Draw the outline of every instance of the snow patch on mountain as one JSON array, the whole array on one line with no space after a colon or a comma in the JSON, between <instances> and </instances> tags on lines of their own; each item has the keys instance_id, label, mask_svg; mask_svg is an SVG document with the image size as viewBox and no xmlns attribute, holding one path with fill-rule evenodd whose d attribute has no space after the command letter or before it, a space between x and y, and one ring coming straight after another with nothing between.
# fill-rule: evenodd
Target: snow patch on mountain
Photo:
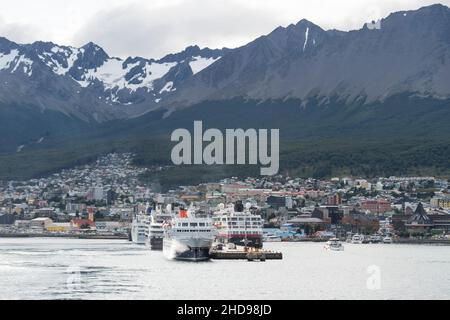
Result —
<instances>
[{"instance_id":1,"label":"snow patch on mountain","mask_svg":"<svg viewBox=\"0 0 450 320\"><path fill-rule=\"evenodd\" d=\"M304 52L308 43L309 35L309 27L307 27L305 34L305 40L303 48L303 52Z\"/></svg>"},{"instance_id":2,"label":"snow patch on mountain","mask_svg":"<svg viewBox=\"0 0 450 320\"><path fill-rule=\"evenodd\" d=\"M29 76L30 77L31 76L33 71L32 67L33 61L21 55L15 61L15 66L11 73L15 73L18 69L19 71L19 67L22 67L23 72Z\"/></svg>"},{"instance_id":3,"label":"snow patch on mountain","mask_svg":"<svg viewBox=\"0 0 450 320\"><path fill-rule=\"evenodd\" d=\"M145 79L146 83L150 84L155 80L162 78L169 72L171 68L175 67L178 63L176 62L171 62L167 63L157 63L147 64L145 69L146 71L146 77Z\"/></svg>"},{"instance_id":4,"label":"snow patch on mountain","mask_svg":"<svg viewBox=\"0 0 450 320\"><path fill-rule=\"evenodd\" d=\"M159 94L161 94L165 92L169 92L176 91L176 88L172 87L174 86L174 84L171 80L170 82L167 82L165 86L160 90Z\"/></svg>"},{"instance_id":5,"label":"snow patch on mountain","mask_svg":"<svg viewBox=\"0 0 450 320\"><path fill-rule=\"evenodd\" d=\"M0 53L0 70L9 69L12 62L16 59L19 54L18 50L11 50L10 54Z\"/></svg>"},{"instance_id":6,"label":"snow patch on mountain","mask_svg":"<svg viewBox=\"0 0 450 320\"><path fill-rule=\"evenodd\" d=\"M106 61L101 67L94 69L86 70L82 80L77 81L82 87L86 87L96 80L97 80L103 83L105 90L122 89L129 89L131 93L141 88L153 89L153 83L154 81L163 77L169 72L171 68L177 65L177 63L167 63L145 62L145 64L142 68L143 72L133 77L127 82L126 77L132 69L140 65L140 62L130 63L125 65L121 59L113 58Z\"/></svg>"},{"instance_id":7,"label":"snow patch on mountain","mask_svg":"<svg viewBox=\"0 0 450 320\"><path fill-rule=\"evenodd\" d=\"M53 72L61 76L66 75L73 66L78 58L78 56L81 52L81 50L76 48L63 48L56 46L51 49L52 54L47 52L42 53L45 56L39 55L40 59L49 67L51 68ZM61 63L60 61L65 61L65 63Z\"/></svg>"},{"instance_id":8,"label":"snow patch on mountain","mask_svg":"<svg viewBox=\"0 0 450 320\"><path fill-rule=\"evenodd\" d=\"M206 58L199 56L197 56L192 58L194 60L189 63L189 64L191 68L194 75L200 72L208 67L212 64L221 59L221 57L215 58Z\"/></svg>"},{"instance_id":9,"label":"snow patch on mountain","mask_svg":"<svg viewBox=\"0 0 450 320\"><path fill-rule=\"evenodd\" d=\"M12 68L11 73L14 73L19 70L22 70L26 75L31 76L33 71L32 67L33 61L20 54L18 50L14 49L8 54L0 53L0 70L6 70Z\"/></svg>"}]
</instances>

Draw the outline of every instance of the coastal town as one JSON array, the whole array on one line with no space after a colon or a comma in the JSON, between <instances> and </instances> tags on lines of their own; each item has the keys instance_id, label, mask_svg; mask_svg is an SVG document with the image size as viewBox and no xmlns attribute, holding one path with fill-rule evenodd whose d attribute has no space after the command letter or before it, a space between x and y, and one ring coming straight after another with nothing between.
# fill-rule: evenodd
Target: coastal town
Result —
<instances>
[{"instance_id":1,"label":"coastal town","mask_svg":"<svg viewBox=\"0 0 450 320\"><path fill-rule=\"evenodd\" d=\"M280 241L320 241L336 237L343 238L356 234L369 236L376 235L392 237L394 242L448 242L450 222L450 192L448 180L431 177L392 177L369 179L354 177L339 177L327 180L307 179L283 176L239 179L235 178L192 186L183 186L165 193L156 192L142 182L140 176L148 170L133 166L133 154L109 154L88 165L62 171L49 177L24 181L9 181L0 183L0 237L69 237L111 239L128 239L133 218L138 214L145 211L149 204L165 206L176 203L188 206L192 204L204 208L211 213L222 204L230 204L240 201L248 205L264 219L265 241L276 239Z\"/></svg>"}]
</instances>

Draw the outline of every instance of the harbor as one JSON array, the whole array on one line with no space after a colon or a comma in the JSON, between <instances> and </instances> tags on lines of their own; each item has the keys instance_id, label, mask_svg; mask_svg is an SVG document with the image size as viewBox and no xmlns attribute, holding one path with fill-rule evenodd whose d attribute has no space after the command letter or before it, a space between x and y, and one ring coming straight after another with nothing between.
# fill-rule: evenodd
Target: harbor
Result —
<instances>
[{"instance_id":1,"label":"harbor","mask_svg":"<svg viewBox=\"0 0 450 320\"><path fill-rule=\"evenodd\" d=\"M264 223L262 217L251 211L252 207L250 204L244 205L242 201L237 201L231 205L219 204L216 211L211 214L191 205L188 209L181 205L173 204L167 205L165 209L160 205L155 204L152 206L148 205L144 211L134 217L131 228L130 239L135 245L144 245L152 251L161 251L167 260L175 260L193 262L200 262L213 260L243 260L264 262L268 260L281 260L283 257L281 252L274 252L263 249L263 227Z\"/></svg>"},{"instance_id":2,"label":"harbor","mask_svg":"<svg viewBox=\"0 0 450 320\"><path fill-rule=\"evenodd\" d=\"M397 177L365 179L353 177L340 177L328 179L308 179L285 176L262 178L226 178L219 181L189 186L179 186L171 190L157 190L140 182L139 175L146 171L132 164L133 154L109 154L98 159L95 163L62 171L46 178L18 181L0 182L0 237L35 238L116 239L130 238L135 244L148 246L150 250L162 251L168 222L183 208L197 216L212 219L198 223L212 224L217 233L213 238L223 243L229 242L245 247L244 240L250 241L250 247L261 248L264 244L280 242L303 243L325 243L333 238L346 242L355 235L363 235L364 239L354 241L366 244L374 244L386 241L392 244L430 244L449 245L450 216L449 185L448 180L431 177ZM194 234L200 225L177 226L179 233ZM239 210L234 207L237 201L242 201Z\"/></svg>"},{"instance_id":3,"label":"harbor","mask_svg":"<svg viewBox=\"0 0 450 320\"><path fill-rule=\"evenodd\" d=\"M219 181L189 186L179 186L171 190L157 190L150 186L141 184L139 174L145 172L132 164L133 154L110 154L99 158L94 164L65 170L46 178L0 183L0 238L6 241L20 239L32 241L48 240L125 241L130 244L129 251L142 250L149 256L158 256L172 263L183 262L196 262L197 268L204 264L234 262L245 265L249 262L289 263L292 258L286 251L289 246L312 247L331 256L344 256L356 247L366 250L387 250L393 246L425 247L450 245L449 231L450 221L448 194L449 184L447 180L430 177L396 177L367 179L348 177L325 179L307 179L284 176L261 178L226 178Z\"/></svg>"},{"instance_id":4,"label":"harbor","mask_svg":"<svg viewBox=\"0 0 450 320\"><path fill-rule=\"evenodd\" d=\"M94 307L99 314L127 318L141 301L145 314L178 319L284 319L311 311L326 317L356 314L352 308L315 308L310 299L335 304L336 300L400 301L450 301L450 0L385 1L231 0L121 0L107 1L3 0L0 23L0 300L37 301L115 301L114 308ZM61 314L51 307L40 312L62 316L70 310L70 305ZM404 311L416 312L418 302L413 308L399 307ZM387 309L378 308L379 317L387 315Z\"/></svg>"}]
</instances>

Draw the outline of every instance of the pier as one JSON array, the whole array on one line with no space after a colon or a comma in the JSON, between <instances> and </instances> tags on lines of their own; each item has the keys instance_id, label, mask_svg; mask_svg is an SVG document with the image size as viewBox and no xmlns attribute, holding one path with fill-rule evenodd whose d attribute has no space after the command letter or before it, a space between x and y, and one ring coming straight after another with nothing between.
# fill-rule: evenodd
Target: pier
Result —
<instances>
[{"instance_id":1,"label":"pier","mask_svg":"<svg viewBox=\"0 0 450 320\"><path fill-rule=\"evenodd\" d=\"M280 252L267 251L263 250L247 251L243 249L241 250L212 250L210 254L211 259L216 260L236 260L259 261L264 262L267 260L282 260L284 255Z\"/></svg>"}]
</instances>

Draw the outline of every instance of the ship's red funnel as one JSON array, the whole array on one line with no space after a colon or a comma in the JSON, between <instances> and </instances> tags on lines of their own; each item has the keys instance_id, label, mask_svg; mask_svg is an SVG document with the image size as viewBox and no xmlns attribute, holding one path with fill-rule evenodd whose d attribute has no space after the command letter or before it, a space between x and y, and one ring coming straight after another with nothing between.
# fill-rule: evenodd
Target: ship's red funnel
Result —
<instances>
[{"instance_id":1,"label":"ship's red funnel","mask_svg":"<svg viewBox=\"0 0 450 320\"><path fill-rule=\"evenodd\" d=\"M185 210L180 210L180 218L188 218L188 212Z\"/></svg>"}]
</instances>

